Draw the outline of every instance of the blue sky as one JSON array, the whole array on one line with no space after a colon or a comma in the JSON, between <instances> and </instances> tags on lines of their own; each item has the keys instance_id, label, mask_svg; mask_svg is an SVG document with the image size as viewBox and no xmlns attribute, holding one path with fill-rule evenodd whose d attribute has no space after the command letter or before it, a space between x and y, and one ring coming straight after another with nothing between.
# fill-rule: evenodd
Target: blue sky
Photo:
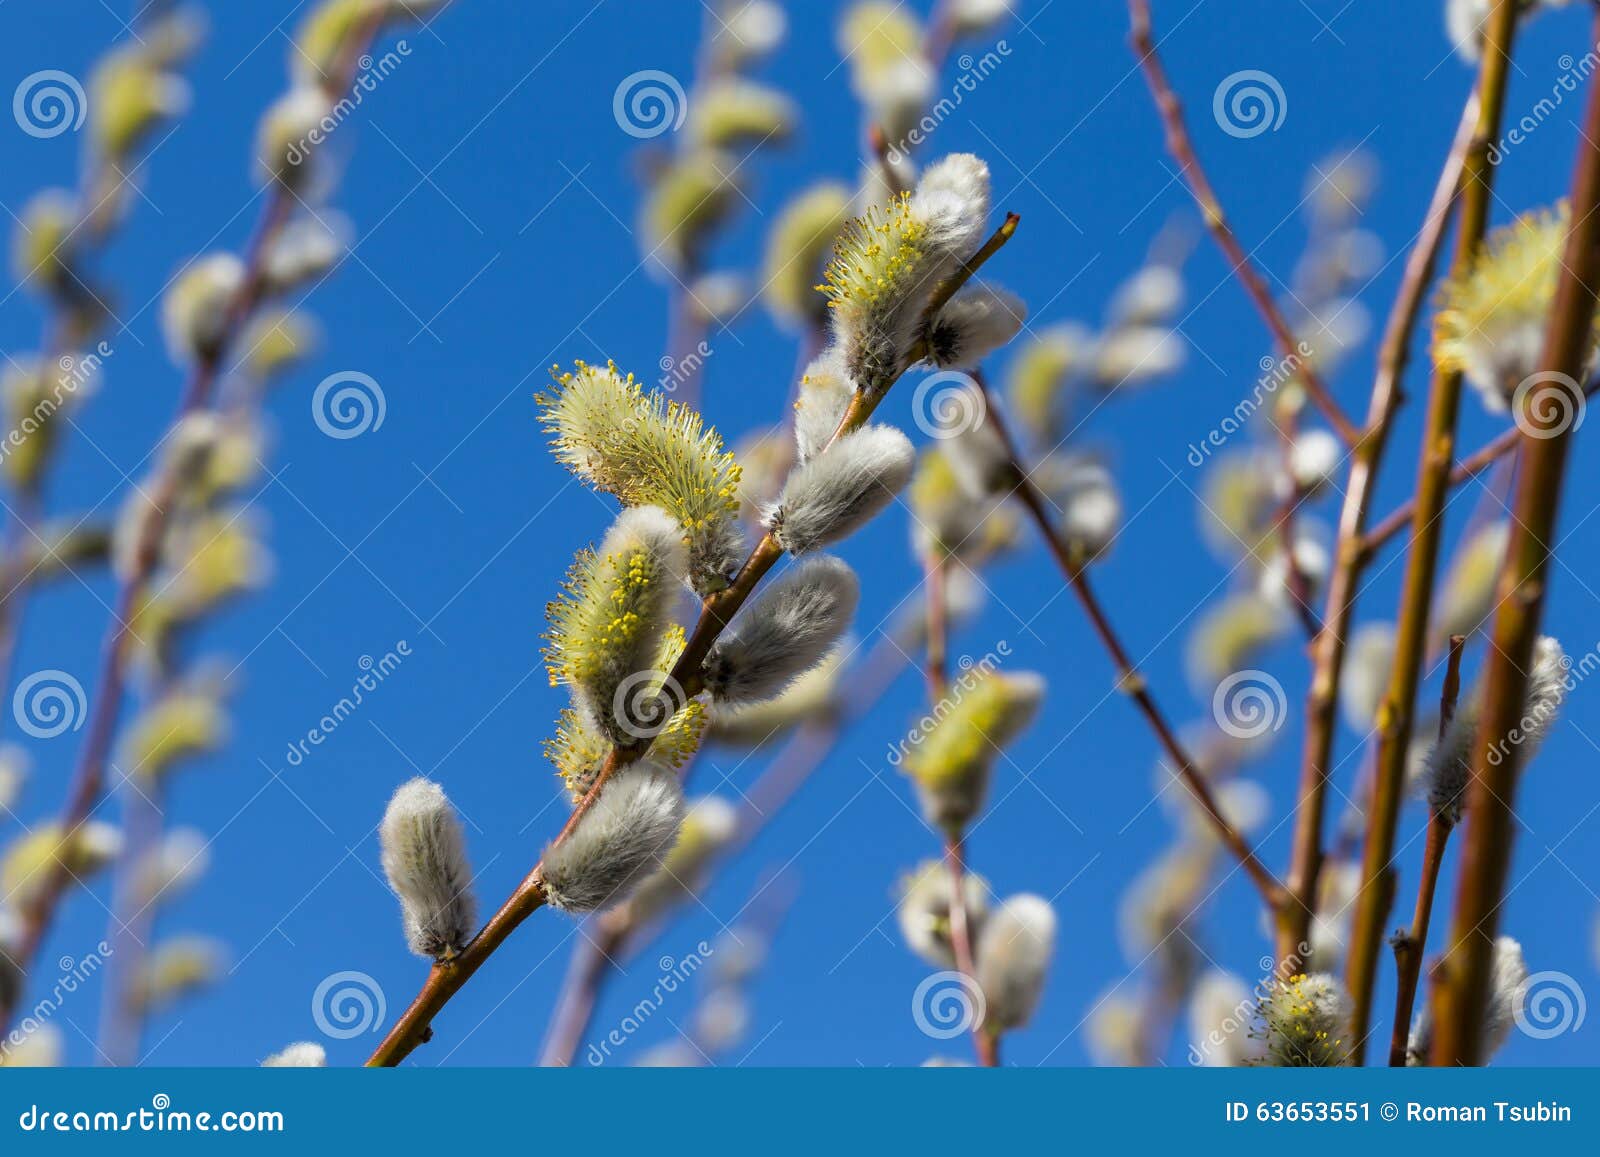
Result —
<instances>
[{"instance_id":1,"label":"blue sky","mask_svg":"<svg viewBox=\"0 0 1600 1157\"><path fill-rule=\"evenodd\" d=\"M323 351L272 397L275 472L251 499L271 529L274 581L208 630L203 650L241 662L232 743L182 776L169 815L214 836L211 874L162 919L164 932L205 931L230 946L227 982L151 1025L149 1064L249 1064L293 1039L318 1039L312 993L334 972L372 976L394 1017L422 979L378 870L374 829L391 789L416 773L440 780L464 813L485 901L506 895L562 820L540 745L561 702L538 659L544 609L572 552L602 532L609 506L571 481L545 451L530 401L552 363L607 358L650 379L665 342L666 293L639 258L637 144L611 117L616 83L642 68L690 79L702 10L697 2L458 0L360 109L336 203L355 225L355 251L308 305L326 331ZM1300 202L1310 165L1354 143L1377 155L1383 177L1364 224L1399 258L1419 225L1471 74L1448 53L1439 4L1341 0L1170 0L1156 5L1157 31L1207 164L1240 233L1275 286L1286 283L1306 238ZM910 1017L912 993L927 971L898 941L890 899L896 877L935 849L884 753L919 713L923 685L908 672L718 884L611 986L594 1023L606 1032L656 983L660 957L681 958L735 917L766 873L783 867L795 897L754 992L750 1038L728 1058L750 1064L911 1065L937 1050ZM1086 1015L1106 990L1136 983L1116 940L1117 897L1172 837L1163 809L1150 807L1154 739L1112 688L1105 658L1044 556L1033 549L995 569L985 612L955 638L956 653L980 657L1001 643L1051 681L1048 708L998 778L993 809L971 838L972 864L1000 891L1052 895L1062 921L1058 954L1036 1023L1006 1042L1013 1063L1087 1064ZM1189 208L1128 49L1123 5L1053 0L1003 32L1011 54L937 131L926 152L978 151L993 167L997 207L1022 213L1022 230L990 270L1032 304L1035 324L1097 318L1165 221ZM181 379L163 353L154 295L178 263L207 248L242 245L260 202L248 165L256 116L285 83L287 5L217 4L192 79L195 106L151 157L130 225L99 266L119 297L115 354L49 493L52 510L110 513L167 418ZM1266 335L1212 245L1202 241L1187 269L1186 370L1154 391L1100 411L1080 437L1109 454L1133 518L1097 581L1159 697L1179 721L1203 715L1183 676L1183 641L1195 614L1228 578L1200 541L1189 449L1255 382ZM1529 963L1594 988L1600 783L1592 773L1600 716L1582 687L1527 778L1504 929L1524 942ZM754 162L751 199L712 264L749 270L778 205L812 179L856 173L856 113L832 33L834 2L795 4L789 42L761 74L799 100L805 123L793 146ZM569 920L539 913L449 1007L414 1064L531 1064L574 941ZM756 309L710 340L707 416L732 436L779 416L795 358L793 340ZM132 7L117 0L0 5L0 78L6 86L43 67L84 75ZM1550 629L1580 655L1600 639L1589 439L1579 437L1549 610ZM111 584L92 574L35 600L17 670L64 669L90 685ZM898 506L841 550L864 577L858 629L866 640L919 583ZM1498 173L1496 222L1564 193L1576 134L1572 106L1554 114ZM1528 112L1588 43L1581 14L1541 18L1519 45L1508 110ZM1287 94L1282 128L1248 140L1225 135L1208 114L1217 83L1243 68L1272 71ZM1254 980L1266 944L1247 882L1233 875L1199 924L1215 962ZM4 126L0 202L13 215L38 187L74 180L75 137L36 139ZM313 388L339 370L371 375L387 398L384 425L348 441L323 436L310 415ZM296 766L286 754L376 658L404 641L412 652L352 719ZM1269 864L1283 864L1301 728L1292 718L1256 773L1276 804L1262 846ZM32 824L58 807L79 736L27 741L37 769L18 814ZM1423 378L1415 369L1377 507L1388 511L1412 484ZM103 933L105 890L75 897L43 958L80 957ZM1593 1063L1592 1026L1545 1042L1516 1035L1504 1063ZM0 309L0 347L15 355L38 346L38 304L9 286ZM1391 550L1362 593L1362 619L1392 616L1402 557ZM98 993L63 1009L72 1061L91 1063ZM693 1001L679 996L617 1055L628 1062L687 1022ZM1334 382L1347 410L1363 413L1374 359L1370 342ZM719 750L698 774L746 788L762 762ZM1268 661L1297 705L1306 691L1306 658L1290 643ZM1500 428L1468 399L1461 445L1476 446ZM1400 274L1392 260L1362 296L1381 318ZM1468 484L1449 509L1452 542L1486 491ZM358 1063L377 1038L326 1041L333 1063ZM1340 734L1345 789L1358 768L1359 736ZM912 430L906 388L882 412ZM1402 868L1400 896L1414 883L1417 842Z\"/></svg>"}]
</instances>

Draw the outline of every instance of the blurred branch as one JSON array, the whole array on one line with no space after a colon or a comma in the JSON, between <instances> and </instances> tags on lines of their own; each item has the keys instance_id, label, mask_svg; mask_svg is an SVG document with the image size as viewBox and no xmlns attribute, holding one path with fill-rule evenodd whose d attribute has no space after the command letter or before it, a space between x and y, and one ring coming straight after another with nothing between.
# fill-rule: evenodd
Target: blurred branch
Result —
<instances>
[{"instance_id":1,"label":"blurred branch","mask_svg":"<svg viewBox=\"0 0 1600 1157\"><path fill-rule=\"evenodd\" d=\"M1182 105L1166 73L1153 38L1148 0L1128 0L1131 28L1130 37L1166 130L1167 145L1203 215L1204 221L1227 258L1234 273L1266 323L1282 358L1297 366L1297 373L1311 399L1347 446L1355 447L1362 436L1339 406L1323 380L1302 354L1301 341L1294 333L1258 270L1254 267L1233 230L1195 150L1184 119Z\"/></svg>"}]
</instances>

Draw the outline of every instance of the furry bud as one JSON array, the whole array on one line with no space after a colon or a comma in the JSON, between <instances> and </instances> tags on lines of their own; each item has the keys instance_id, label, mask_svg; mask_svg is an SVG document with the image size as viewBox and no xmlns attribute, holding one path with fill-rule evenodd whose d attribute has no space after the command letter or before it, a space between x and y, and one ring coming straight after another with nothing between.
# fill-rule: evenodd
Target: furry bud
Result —
<instances>
[{"instance_id":1,"label":"furry bud","mask_svg":"<svg viewBox=\"0 0 1600 1157\"><path fill-rule=\"evenodd\" d=\"M1053 909L1044 898L1029 893L1011 897L986 918L975 949L976 978L985 998L984 1030L993 1033L1025 1026L1037 1007L1053 954L1057 922Z\"/></svg>"},{"instance_id":2,"label":"furry bud","mask_svg":"<svg viewBox=\"0 0 1600 1157\"><path fill-rule=\"evenodd\" d=\"M816 185L789 202L780 213L770 233L764 259L762 292L769 309L782 321L798 328L806 326L821 328L827 321L827 301L814 287L821 278L835 240L849 217L850 193L845 186L832 182Z\"/></svg>"},{"instance_id":3,"label":"furry bud","mask_svg":"<svg viewBox=\"0 0 1600 1157\"><path fill-rule=\"evenodd\" d=\"M196 259L180 273L167 291L162 304L162 323L169 351L174 359L183 362L213 357L219 352L232 303L244 284L245 270L243 262L232 253L216 253Z\"/></svg>"},{"instance_id":4,"label":"furry bud","mask_svg":"<svg viewBox=\"0 0 1600 1157\"><path fill-rule=\"evenodd\" d=\"M883 509L908 483L916 459L910 441L900 431L886 426L868 426L845 435L791 474L776 505L768 511L764 524L786 551L799 556L847 537Z\"/></svg>"},{"instance_id":5,"label":"furry bud","mask_svg":"<svg viewBox=\"0 0 1600 1157\"><path fill-rule=\"evenodd\" d=\"M952 881L949 867L941 861L927 861L902 883L897 917L903 937L916 955L932 966L945 969L954 968L956 963L950 927ZM970 932L976 938L987 914L989 887L983 877L965 872L962 878L962 893Z\"/></svg>"},{"instance_id":6,"label":"furry bud","mask_svg":"<svg viewBox=\"0 0 1600 1157\"><path fill-rule=\"evenodd\" d=\"M739 614L710 651L705 663L705 684L716 702L735 704L770 700L783 692L795 679L821 662L847 628L857 603L860 585L853 571L843 561L823 555L800 563Z\"/></svg>"},{"instance_id":7,"label":"furry bud","mask_svg":"<svg viewBox=\"0 0 1600 1157\"><path fill-rule=\"evenodd\" d=\"M1336 1067L1348 1064L1353 1046L1350 998L1338 980L1330 974L1319 973L1277 979L1259 1006L1267 1064L1276 1067Z\"/></svg>"},{"instance_id":8,"label":"furry bud","mask_svg":"<svg viewBox=\"0 0 1600 1157\"><path fill-rule=\"evenodd\" d=\"M1044 680L1034 673L998 674L978 667L964 673L953 682L947 700L936 706L931 725L903 758L904 768L916 783L928 821L950 831L960 831L979 809L986 791L991 768L1000 751L1029 725L1043 700Z\"/></svg>"},{"instance_id":9,"label":"furry bud","mask_svg":"<svg viewBox=\"0 0 1600 1157\"><path fill-rule=\"evenodd\" d=\"M817 456L834 435L857 391L855 384L849 375L842 350L834 345L810 363L802 375L795 405L794 428L799 462L803 464Z\"/></svg>"},{"instance_id":10,"label":"furry bud","mask_svg":"<svg viewBox=\"0 0 1600 1157\"><path fill-rule=\"evenodd\" d=\"M956 294L929 324L926 333L927 361L942 368L973 368L992 353L1012 340L1020 330L1027 317L1027 307L1020 298L1006 290L984 285L968 285Z\"/></svg>"},{"instance_id":11,"label":"furry bud","mask_svg":"<svg viewBox=\"0 0 1600 1157\"><path fill-rule=\"evenodd\" d=\"M291 189L304 190L315 175L312 158L326 134L336 125L331 102L319 86L293 88L267 109L258 128L256 150L258 171L264 182L279 182Z\"/></svg>"},{"instance_id":12,"label":"furry bud","mask_svg":"<svg viewBox=\"0 0 1600 1157\"><path fill-rule=\"evenodd\" d=\"M327 1061L325 1049L322 1045L314 1042L297 1042L270 1056L261 1062L262 1067L294 1067L317 1068L326 1067Z\"/></svg>"},{"instance_id":13,"label":"furry bud","mask_svg":"<svg viewBox=\"0 0 1600 1157\"><path fill-rule=\"evenodd\" d=\"M681 787L675 774L646 762L629 765L615 772L568 836L546 847L540 872L550 904L571 913L591 912L623 901L642 880L660 868L675 843L683 821L685 806Z\"/></svg>"},{"instance_id":14,"label":"furry bud","mask_svg":"<svg viewBox=\"0 0 1600 1157\"><path fill-rule=\"evenodd\" d=\"M406 935L411 950L418 955L446 961L454 958L473 935L477 907L471 890L472 872L466 857L462 825L440 785L419 777L401 786L390 801L379 830L382 866L390 885L399 898Z\"/></svg>"}]
</instances>

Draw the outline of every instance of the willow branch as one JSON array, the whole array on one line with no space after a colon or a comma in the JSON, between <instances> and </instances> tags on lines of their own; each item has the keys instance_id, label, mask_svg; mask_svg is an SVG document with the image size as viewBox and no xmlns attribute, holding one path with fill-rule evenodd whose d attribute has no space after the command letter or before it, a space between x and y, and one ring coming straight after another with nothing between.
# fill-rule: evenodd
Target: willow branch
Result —
<instances>
[{"instance_id":1,"label":"willow branch","mask_svg":"<svg viewBox=\"0 0 1600 1157\"><path fill-rule=\"evenodd\" d=\"M453 960L433 965L419 992L366 1062L369 1067L396 1066L431 1037L431 1020L524 920L548 901L538 862L482 929ZM701 613L664 685L679 688L684 702L703 691L703 663L710 649L758 584L785 553L770 532L756 544L729 588L704 600ZM563 842L592 807L612 776L621 768L634 763L648 751L654 737L650 735L611 750L588 790L551 844ZM1013 236L1021 218L1011 212L989 240L932 294L924 316L934 316L975 272ZM829 443L866 424L893 381L880 390L856 392ZM894 380L923 358L926 351L919 342L907 355Z\"/></svg>"},{"instance_id":2,"label":"willow branch","mask_svg":"<svg viewBox=\"0 0 1600 1157\"><path fill-rule=\"evenodd\" d=\"M133 623L145 591L159 563L161 542L182 481L170 462L162 462L149 489L149 514L141 520L131 554L128 574L120 584L102 646L96 696L57 831L63 843L74 840L104 793L106 768L124 696L130 650L135 641ZM227 307L220 341L194 364L162 442L184 419L209 405L222 367L235 341L266 290L266 253L293 209L294 195L279 182L269 188L262 211L244 255L245 276ZM21 913L23 929L13 960L26 973L46 936L71 877L66 856L57 854L34 896ZM340 96L351 86L358 60L378 33L383 15L380 10L352 34L327 87L331 99ZM0 1026L9 1024L15 1008L0 1006Z\"/></svg>"},{"instance_id":3,"label":"willow branch","mask_svg":"<svg viewBox=\"0 0 1600 1157\"><path fill-rule=\"evenodd\" d=\"M1530 667L1543 613L1557 512L1575 423L1558 422L1528 403L1517 421L1524 431L1510 540L1497 587L1498 609L1486 670L1483 715L1476 742L1467 802L1467 821L1451 942L1437 976L1434 1064L1481 1064L1484 1023L1494 944L1515 832L1512 808L1525 749L1514 742L1525 710ZM1593 144L1600 132L1600 86L1592 78L1571 193L1572 217L1540 366L1573 382L1580 378L1593 347L1592 335L1600 286L1600 151ZM1595 33L1600 36L1600 10L1596 10Z\"/></svg>"},{"instance_id":4,"label":"willow branch","mask_svg":"<svg viewBox=\"0 0 1600 1157\"><path fill-rule=\"evenodd\" d=\"M985 399L986 420L990 422L1004 447L1014 491L1035 524L1062 575L1078 599L1115 668L1118 688L1130 697L1148 723L1186 787L1200 807L1223 845L1228 848L1272 909L1279 907L1285 891L1239 830L1225 817L1209 785L1151 694L1147 684L1115 630L1090 583L1085 563L1074 555L1056 529L1049 502L1021 461L1014 437L990 397L981 373L973 378Z\"/></svg>"},{"instance_id":5,"label":"willow branch","mask_svg":"<svg viewBox=\"0 0 1600 1157\"><path fill-rule=\"evenodd\" d=\"M1386 323L1363 435L1351 456L1338 525L1337 544L1321 627L1313 645L1313 671L1307 703L1307 721L1288 878L1289 901L1278 915L1277 955L1280 961L1303 959L1324 855L1322 844L1328 784L1337 724L1337 700L1361 579L1370 557L1360 549L1394 419L1402 400L1402 385L1417 325L1450 219L1461 194L1467 153L1477 124L1479 103L1475 94L1469 97L1416 239L1406 261L1402 281Z\"/></svg>"},{"instance_id":6,"label":"willow branch","mask_svg":"<svg viewBox=\"0 0 1600 1157\"><path fill-rule=\"evenodd\" d=\"M1404 1067L1407 1063L1409 1034L1438 881L1452 826L1448 818L1436 810L1430 813L1413 917L1409 930L1396 935L1392 943L1397 969L1396 1003L1391 1035L1389 1061L1390 1067ZM1443 737L1457 706L1460 689L1460 669L1465 636L1455 635L1450 638L1446 674L1441 695L1439 738Z\"/></svg>"},{"instance_id":7,"label":"willow branch","mask_svg":"<svg viewBox=\"0 0 1600 1157\"><path fill-rule=\"evenodd\" d=\"M1130 39L1164 125L1168 150L1177 164L1210 232L1227 258L1233 271L1265 322L1281 356L1297 366L1297 375L1312 401L1348 447L1355 447L1361 434L1342 410L1320 376L1301 354L1300 343L1265 282L1240 243L1198 157L1184 119L1182 105L1166 73L1153 38L1148 0L1128 0L1131 28Z\"/></svg>"},{"instance_id":8,"label":"willow branch","mask_svg":"<svg viewBox=\"0 0 1600 1157\"><path fill-rule=\"evenodd\" d=\"M1413 723L1416 695L1426 647L1456 434L1462 379L1455 371L1436 370L1431 388L1419 466L1412 530L1412 550L1408 559L1396 629L1395 655L1389 685L1377 717L1379 737L1374 787L1345 977L1353 1002L1356 1045L1352 1060L1361 1063L1371 1015L1379 952L1394 893L1392 856L1406 773L1406 756ZM1461 219L1454 259L1454 271L1465 272L1474 258L1488 225L1494 169L1488 153L1498 135L1504 107L1517 10L1516 0L1498 0L1489 22L1478 83L1479 114L1462 177Z\"/></svg>"}]
</instances>

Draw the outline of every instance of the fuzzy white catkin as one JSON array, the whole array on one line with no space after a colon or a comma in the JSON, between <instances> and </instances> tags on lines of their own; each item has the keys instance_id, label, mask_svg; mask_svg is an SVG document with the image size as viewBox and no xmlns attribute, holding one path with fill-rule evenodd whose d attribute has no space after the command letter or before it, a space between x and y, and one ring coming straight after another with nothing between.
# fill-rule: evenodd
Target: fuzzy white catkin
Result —
<instances>
[{"instance_id":1,"label":"fuzzy white catkin","mask_svg":"<svg viewBox=\"0 0 1600 1157\"><path fill-rule=\"evenodd\" d=\"M927 245L945 255L951 263L963 261L975 253L982 239L990 209L991 182L988 166L973 154L951 154L925 169L912 198L911 211L926 228Z\"/></svg>"},{"instance_id":2,"label":"fuzzy white catkin","mask_svg":"<svg viewBox=\"0 0 1600 1157\"><path fill-rule=\"evenodd\" d=\"M799 463L808 462L824 448L835 433L856 391L855 383L850 378L843 349L834 345L809 364L803 373L795 406L794 427Z\"/></svg>"},{"instance_id":3,"label":"fuzzy white catkin","mask_svg":"<svg viewBox=\"0 0 1600 1157\"><path fill-rule=\"evenodd\" d=\"M162 299L162 326L169 351L175 360L184 362L213 354L225 328L230 304L244 282L246 273L243 261L233 253L213 253L197 259L177 276Z\"/></svg>"},{"instance_id":4,"label":"fuzzy white catkin","mask_svg":"<svg viewBox=\"0 0 1600 1157\"><path fill-rule=\"evenodd\" d=\"M952 885L951 874L943 861L928 861L905 884L897 911L897 919L904 939L915 954L934 967L951 969L956 963L950 932ZM964 873L962 879L962 889L970 934L978 936L987 915L989 886L983 878L973 873Z\"/></svg>"},{"instance_id":5,"label":"fuzzy white catkin","mask_svg":"<svg viewBox=\"0 0 1600 1157\"><path fill-rule=\"evenodd\" d=\"M1262 1055L1261 1041L1250 1033L1254 999L1247 985L1237 976L1218 970L1209 970L1195 982L1189 1006L1189 1023L1192 1041L1189 1056L1190 1062L1210 1067L1241 1067L1256 1063Z\"/></svg>"},{"instance_id":6,"label":"fuzzy white catkin","mask_svg":"<svg viewBox=\"0 0 1600 1157\"><path fill-rule=\"evenodd\" d=\"M262 1061L262 1067L326 1067L326 1053L323 1045L313 1042L296 1042Z\"/></svg>"},{"instance_id":7,"label":"fuzzy white catkin","mask_svg":"<svg viewBox=\"0 0 1600 1157\"><path fill-rule=\"evenodd\" d=\"M842 560L824 556L807 560L794 568L740 614L712 648L705 663L705 685L718 703L746 704L774 698L798 677L821 661L848 626L858 602L859 584L854 572Z\"/></svg>"},{"instance_id":8,"label":"fuzzy white catkin","mask_svg":"<svg viewBox=\"0 0 1600 1157\"><path fill-rule=\"evenodd\" d=\"M1481 687L1475 686L1460 702L1444 734L1427 755L1421 783L1431 810L1454 824L1459 823L1466 804L1475 744L1481 717ZM1498 747L1504 759L1516 755L1525 764L1536 752L1567 693L1568 661L1556 639L1546 636L1537 641L1528 680L1523 717L1519 725L1520 741L1515 747L1503 736Z\"/></svg>"},{"instance_id":9,"label":"fuzzy white catkin","mask_svg":"<svg viewBox=\"0 0 1600 1157\"><path fill-rule=\"evenodd\" d=\"M1492 1058L1508 1041L1527 996L1528 971L1520 943L1513 938L1502 936L1496 939L1491 967L1490 986L1484 1010L1482 1033L1482 1056L1485 1062ZM1411 1066L1427 1065L1433 1042L1433 1026L1431 1004L1424 1000L1413 1022L1407 1045L1407 1064Z\"/></svg>"},{"instance_id":10,"label":"fuzzy white catkin","mask_svg":"<svg viewBox=\"0 0 1600 1157\"><path fill-rule=\"evenodd\" d=\"M452 959L471 936L475 926L476 903L471 890L472 872L466 857L461 823L440 785L418 777L402 785L391 799L379 829L383 872L400 901L407 939L413 953L436 959Z\"/></svg>"},{"instance_id":11,"label":"fuzzy white catkin","mask_svg":"<svg viewBox=\"0 0 1600 1157\"><path fill-rule=\"evenodd\" d=\"M1026 319L1028 310L1021 298L1006 290L985 285L969 285L956 294L929 325L927 337L928 361L942 368L971 368L1016 336Z\"/></svg>"},{"instance_id":12,"label":"fuzzy white catkin","mask_svg":"<svg viewBox=\"0 0 1600 1157\"><path fill-rule=\"evenodd\" d=\"M674 772L645 762L627 766L613 775L575 829L564 839L545 848L541 871L547 897L553 906L572 913L589 912L623 901L644 877L655 871L676 841L686 810L681 786Z\"/></svg>"},{"instance_id":13,"label":"fuzzy white catkin","mask_svg":"<svg viewBox=\"0 0 1600 1157\"><path fill-rule=\"evenodd\" d=\"M1340 704L1345 720L1352 729L1366 734L1374 726L1377 712L1387 687L1396 649L1394 624L1389 622L1375 622L1362 625L1350 641L1340 688Z\"/></svg>"},{"instance_id":14,"label":"fuzzy white catkin","mask_svg":"<svg viewBox=\"0 0 1600 1157\"><path fill-rule=\"evenodd\" d=\"M823 452L791 473L776 505L767 512L766 525L783 548L798 557L848 536L878 513L908 484L916 457L909 441L897 428L875 425L856 430L837 440Z\"/></svg>"},{"instance_id":15,"label":"fuzzy white catkin","mask_svg":"<svg viewBox=\"0 0 1600 1157\"><path fill-rule=\"evenodd\" d=\"M959 486L969 499L979 500L1010 492L1019 480L1009 452L994 423L986 420L964 423L942 443L947 460ZM963 408L962 412L983 414L985 404L974 387L962 387L971 391L968 404L976 409Z\"/></svg>"},{"instance_id":16,"label":"fuzzy white catkin","mask_svg":"<svg viewBox=\"0 0 1600 1157\"><path fill-rule=\"evenodd\" d=\"M1053 954L1057 921L1053 909L1044 898L1030 893L1010 897L986 919L976 947L976 977L985 999L984 1028L996 1031L1020 1027L1029 1020L1037 1006Z\"/></svg>"}]
</instances>

